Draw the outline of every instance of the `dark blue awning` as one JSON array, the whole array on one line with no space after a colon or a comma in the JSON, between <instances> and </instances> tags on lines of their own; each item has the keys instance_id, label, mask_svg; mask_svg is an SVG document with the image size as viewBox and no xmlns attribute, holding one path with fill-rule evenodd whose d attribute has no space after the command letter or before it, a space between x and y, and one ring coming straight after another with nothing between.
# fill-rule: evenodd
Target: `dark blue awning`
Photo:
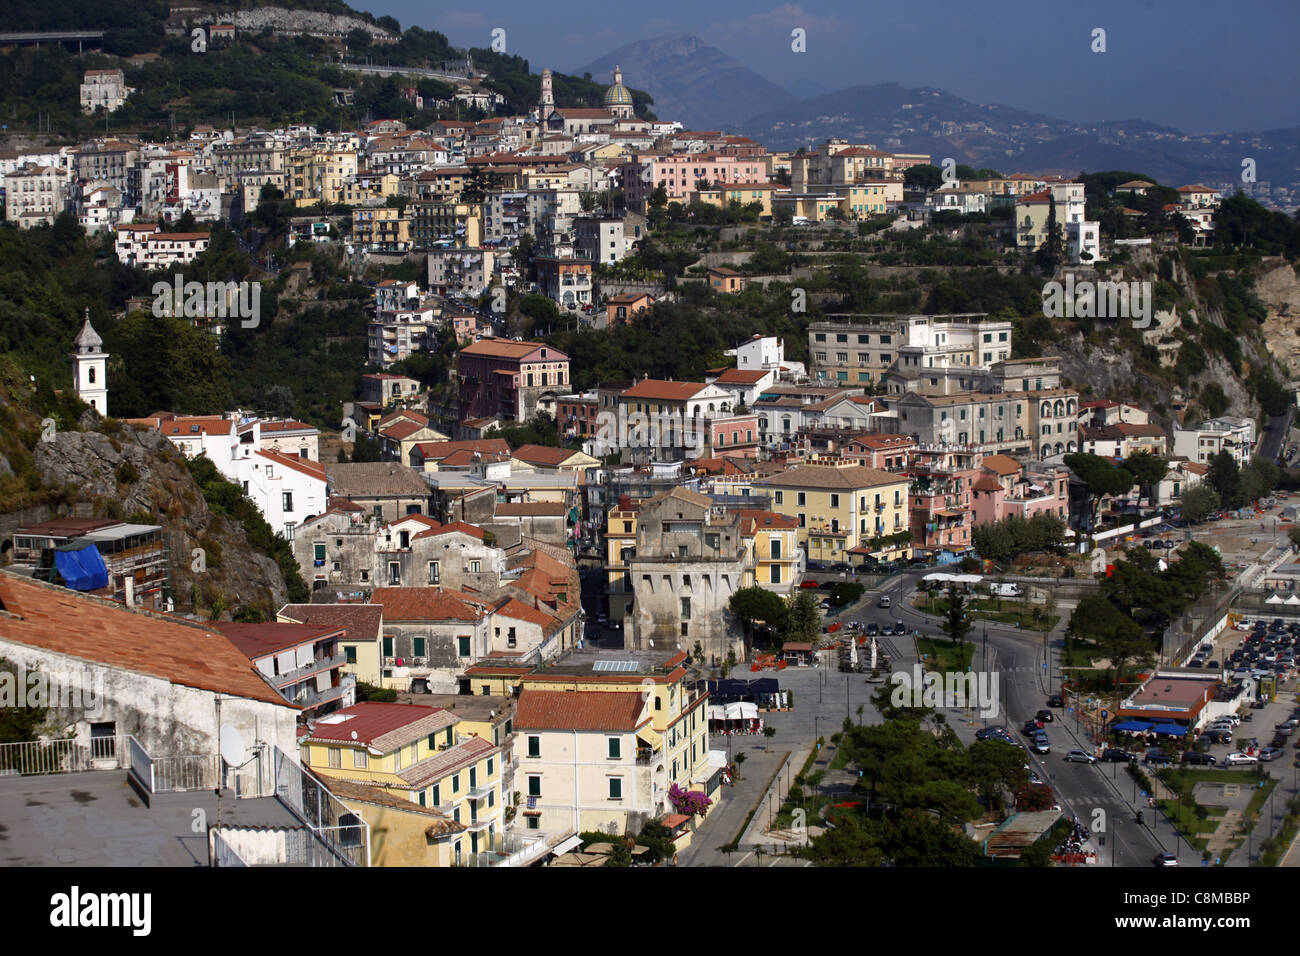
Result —
<instances>
[{"instance_id":1,"label":"dark blue awning","mask_svg":"<svg viewBox=\"0 0 1300 956\"><path fill-rule=\"evenodd\" d=\"M107 586L109 579L108 571L96 546L92 543L79 550L58 550L54 555L57 569L68 588L80 591L96 590Z\"/></svg>"},{"instance_id":2,"label":"dark blue awning","mask_svg":"<svg viewBox=\"0 0 1300 956\"><path fill-rule=\"evenodd\" d=\"M1128 722L1118 723L1111 726L1110 730L1118 732L1123 732L1140 733L1149 731L1153 725L1151 723L1138 721L1126 721Z\"/></svg>"}]
</instances>

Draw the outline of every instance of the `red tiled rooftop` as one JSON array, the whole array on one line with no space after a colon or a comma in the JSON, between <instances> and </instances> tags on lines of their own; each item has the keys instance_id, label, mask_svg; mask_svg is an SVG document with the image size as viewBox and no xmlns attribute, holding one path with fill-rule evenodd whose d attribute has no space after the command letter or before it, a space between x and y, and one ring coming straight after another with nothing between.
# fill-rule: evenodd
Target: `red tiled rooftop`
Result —
<instances>
[{"instance_id":1,"label":"red tiled rooftop","mask_svg":"<svg viewBox=\"0 0 1300 956\"><path fill-rule=\"evenodd\" d=\"M640 693L571 691L567 692L543 691L524 689L519 696L514 725L519 730L633 731L649 721L645 704Z\"/></svg>"}]
</instances>

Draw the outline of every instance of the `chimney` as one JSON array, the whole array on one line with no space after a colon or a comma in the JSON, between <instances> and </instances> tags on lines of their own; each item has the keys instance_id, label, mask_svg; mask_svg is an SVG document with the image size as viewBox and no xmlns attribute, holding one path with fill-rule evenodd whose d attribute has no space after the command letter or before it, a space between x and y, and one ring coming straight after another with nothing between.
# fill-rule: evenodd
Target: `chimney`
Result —
<instances>
[{"instance_id":1,"label":"chimney","mask_svg":"<svg viewBox=\"0 0 1300 956\"><path fill-rule=\"evenodd\" d=\"M128 575L123 578L125 593L125 604L129 607L135 606L134 593L134 576Z\"/></svg>"}]
</instances>

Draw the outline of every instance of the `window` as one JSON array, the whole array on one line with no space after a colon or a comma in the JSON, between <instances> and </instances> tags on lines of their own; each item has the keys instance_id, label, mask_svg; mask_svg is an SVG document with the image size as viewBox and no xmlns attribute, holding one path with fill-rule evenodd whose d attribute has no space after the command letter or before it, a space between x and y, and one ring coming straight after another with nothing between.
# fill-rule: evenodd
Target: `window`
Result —
<instances>
[{"instance_id":1,"label":"window","mask_svg":"<svg viewBox=\"0 0 1300 956\"><path fill-rule=\"evenodd\" d=\"M507 644L509 648L515 648L517 645L516 627L509 627L507 635Z\"/></svg>"},{"instance_id":2,"label":"window","mask_svg":"<svg viewBox=\"0 0 1300 956\"><path fill-rule=\"evenodd\" d=\"M797 502L796 502L798 506L806 506L806 494L803 492L798 492L797 495Z\"/></svg>"},{"instance_id":3,"label":"window","mask_svg":"<svg viewBox=\"0 0 1300 956\"><path fill-rule=\"evenodd\" d=\"M527 756L535 758L540 756L540 736L529 735L527 739Z\"/></svg>"},{"instance_id":4,"label":"window","mask_svg":"<svg viewBox=\"0 0 1300 956\"><path fill-rule=\"evenodd\" d=\"M368 769L368 754L366 750L362 749L353 750L353 765L354 769Z\"/></svg>"},{"instance_id":5,"label":"window","mask_svg":"<svg viewBox=\"0 0 1300 956\"><path fill-rule=\"evenodd\" d=\"M771 549L771 560L780 560L782 555L781 552L781 543L780 539L772 539L770 547Z\"/></svg>"},{"instance_id":6,"label":"window","mask_svg":"<svg viewBox=\"0 0 1300 956\"><path fill-rule=\"evenodd\" d=\"M837 494L830 494L830 508L838 508L840 505L840 496Z\"/></svg>"},{"instance_id":7,"label":"window","mask_svg":"<svg viewBox=\"0 0 1300 956\"><path fill-rule=\"evenodd\" d=\"M779 505L784 503L783 496L783 492L778 490L774 494L774 503Z\"/></svg>"},{"instance_id":8,"label":"window","mask_svg":"<svg viewBox=\"0 0 1300 956\"><path fill-rule=\"evenodd\" d=\"M462 657L467 657L471 656L471 638L468 636L457 636L458 651L458 655Z\"/></svg>"},{"instance_id":9,"label":"window","mask_svg":"<svg viewBox=\"0 0 1300 956\"><path fill-rule=\"evenodd\" d=\"M616 760L621 758L621 738L617 737L611 737L607 739L608 749L608 758Z\"/></svg>"},{"instance_id":10,"label":"window","mask_svg":"<svg viewBox=\"0 0 1300 956\"><path fill-rule=\"evenodd\" d=\"M535 830L539 829L540 819L538 815L530 815L526 817L526 829Z\"/></svg>"},{"instance_id":11,"label":"window","mask_svg":"<svg viewBox=\"0 0 1300 956\"><path fill-rule=\"evenodd\" d=\"M400 585L400 566L398 562L389 562L389 583L392 585Z\"/></svg>"},{"instance_id":12,"label":"window","mask_svg":"<svg viewBox=\"0 0 1300 956\"><path fill-rule=\"evenodd\" d=\"M415 637L413 640L413 657L422 658L426 656L426 639L422 637Z\"/></svg>"},{"instance_id":13,"label":"window","mask_svg":"<svg viewBox=\"0 0 1300 956\"><path fill-rule=\"evenodd\" d=\"M490 757L486 761L486 775L489 779L493 774L494 758Z\"/></svg>"},{"instance_id":14,"label":"window","mask_svg":"<svg viewBox=\"0 0 1300 956\"><path fill-rule=\"evenodd\" d=\"M341 769L341 748L336 747L332 747L328 749L328 765L330 768Z\"/></svg>"},{"instance_id":15,"label":"window","mask_svg":"<svg viewBox=\"0 0 1300 956\"><path fill-rule=\"evenodd\" d=\"M385 636L383 639L383 656L386 658L390 658L394 656L394 638L391 636Z\"/></svg>"},{"instance_id":16,"label":"window","mask_svg":"<svg viewBox=\"0 0 1300 956\"><path fill-rule=\"evenodd\" d=\"M689 620L691 616L691 599L688 597L683 597L680 599L681 607L681 618L684 620Z\"/></svg>"},{"instance_id":17,"label":"window","mask_svg":"<svg viewBox=\"0 0 1300 956\"><path fill-rule=\"evenodd\" d=\"M459 773L456 773L451 776L452 789L452 793L455 794L460 792L460 777Z\"/></svg>"},{"instance_id":18,"label":"window","mask_svg":"<svg viewBox=\"0 0 1300 956\"><path fill-rule=\"evenodd\" d=\"M538 775L528 775L528 782L527 795L531 797L537 797L541 796L541 788L542 778Z\"/></svg>"},{"instance_id":19,"label":"window","mask_svg":"<svg viewBox=\"0 0 1300 956\"><path fill-rule=\"evenodd\" d=\"M481 572L481 560L471 560L469 563L469 573L477 574Z\"/></svg>"},{"instance_id":20,"label":"window","mask_svg":"<svg viewBox=\"0 0 1300 956\"><path fill-rule=\"evenodd\" d=\"M609 779L609 800L621 800L622 794L622 778L613 777Z\"/></svg>"},{"instance_id":21,"label":"window","mask_svg":"<svg viewBox=\"0 0 1300 956\"><path fill-rule=\"evenodd\" d=\"M431 585L438 585L440 582L440 573L439 562L432 561L428 563L428 583Z\"/></svg>"},{"instance_id":22,"label":"window","mask_svg":"<svg viewBox=\"0 0 1300 956\"><path fill-rule=\"evenodd\" d=\"M356 664L357 660L357 648L354 646L345 646L344 651L347 664Z\"/></svg>"},{"instance_id":23,"label":"window","mask_svg":"<svg viewBox=\"0 0 1300 956\"><path fill-rule=\"evenodd\" d=\"M282 495L282 511L287 512L293 512L293 499L292 492L284 492Z\"/></svg>"}]
</instances>

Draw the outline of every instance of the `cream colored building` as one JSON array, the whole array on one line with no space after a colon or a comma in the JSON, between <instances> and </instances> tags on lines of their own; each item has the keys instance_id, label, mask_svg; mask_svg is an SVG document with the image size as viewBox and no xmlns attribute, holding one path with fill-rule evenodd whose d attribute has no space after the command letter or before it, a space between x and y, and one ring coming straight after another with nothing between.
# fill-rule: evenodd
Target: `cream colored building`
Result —
<instances>
[{"instance_id":1,"label":"cream colored building","mask_svg":"<svg viewBox=\"0 0 1300 956\"><path fill-rule=\"evenodd\" d=\"M851 553L885 561L911 558L911 543L902 539L909 530L908 478L845 461L832 464L800 465L753 483L772 494L771 510L796 519L799 545L806 550L808 559L825 562L849 562Z\"/></svg>"}]
</instances>

